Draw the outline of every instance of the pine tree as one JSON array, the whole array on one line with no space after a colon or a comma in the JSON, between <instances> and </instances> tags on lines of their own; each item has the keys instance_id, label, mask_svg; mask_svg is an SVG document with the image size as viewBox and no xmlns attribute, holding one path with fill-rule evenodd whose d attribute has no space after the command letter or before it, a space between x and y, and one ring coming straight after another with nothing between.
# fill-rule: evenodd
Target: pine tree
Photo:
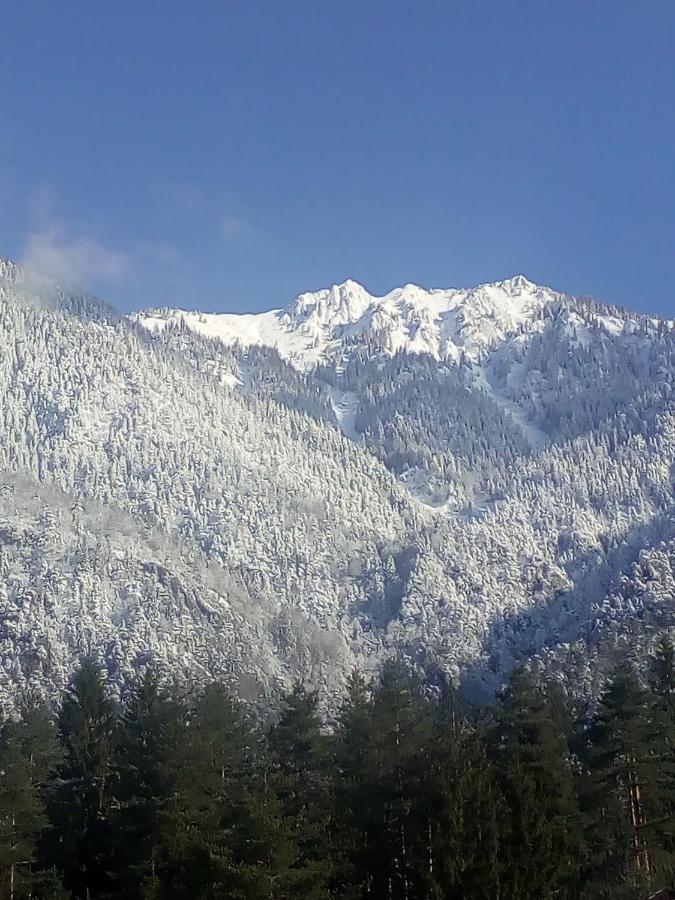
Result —
<instances>
[{"instance_id":1,"label":"pine tree","mask_svg":"<svg viewBox=\"0 0 675 900\"><path fill-rule=\"evenodd\" d=\"M336 896L349 900L369 896L373 878L368 866L368 850L371 838L369 830L371 823L370 798L367 780L367 763L373 726L371 692L362 674L354 670L347 682L345 696L339 712L333 745L334 749L333 794L334 799L333 840L335 863L332 883Z\"/></svg>"},{"instance_id":2,"label":"pine tree","mask_svg":"<svg viewBox=\"0 0 675 900\"><path fill-rule=\"evenodd\" d=\"M578 896L578 881L582 849L579 842L580 812L575 792L574 777L566 735L560 726L559 717L527 671L521 668L515 670L501 695L491 740L491 750L504 799L506 819L503 824L502 855L503 863L501 896L515 900L566 896L572 898Z\"/></svg>"},{"instance_id":3,"label":"pine tree","mask_svg":"<svg viewBox=\"0 0 675 900\"><path fill-rule=\"evenodd\" d=\"M419 897L434 896L433 834L429 835L430 816L429 792L430 752L432 740L432 720L428 703L421 694L420 686L401 664L393 661L384 665L373 694L370 735L367 739L363 753L363 774L362 787L367 808L367 842L365 860L368 882L367 887L372 895L409 900Z\"/></svg>"},{"instance_id":4,"label":"pine tree","mask_svg":"<svg viewBox=\"0 0 675 900\"><path fill-rule=\"evenodd\" d=\"M116 808L112 820L114 842L117 890L132 898L160 896L160 886L168 846L175 850L175 817L171 814L176 806L170 802L177 789L176 755L175 749L187 733L180 726L185 720L184 711L165 694L155 673L148 669L137 682L117 729L112 766L114 771Z\"/></svg>"},{"instance_id":5,"label":"pine tree","mask_svg":"<svg viewBox=\"0 0 675 900\"><path fill-rule=\"evenodd\" d=\"M585 803L589 819L588 833L591 852L587 896L613 897L621 890L626 897L639 897L648 885L654 885L659 879L658 869L663 865L660 825L664 814L661 784L662 737L647 693L630 667L625 666L618 669L601 699L587 735L588 774L586 782Z\"/></svg>"},{"instance_id":6,"label":"pine tree","mask_svg":"<svg viewBox=\"0 0 675 900\"><path fill-rule=\"evenodd\" d=\"M30 867L35 861L36 846L40 833L48 825L44 807L35 784L32 779L30 761L26 754L19 728L15 723L9 723L4 726L0 740L0 869L1 875L0 896L14 900L29 896L32 880Z\"/></svg>"},{"instance_id":7,"label":"pine tree","mask_svg":"<svg viewBox=\"0 0 675 900\"><path fill-rule=\"evenodd\" d=\"M651 713L653 720L651 731L654 746L653 751L656 770L654 779L652 804L656 813L649 829L654 847L655 883L665 887L675 883L675 647L670 637L664 636L659 644L651 670Z\"/></svg>"},{"instance_id":8,"label":"pine tree","mask_svg":"<svg viewBox=\"0 0 675 900\"><path fill-rule=\"evenodd\" d=\"M240 705L223 685L211 682L198 692L191 711L185 744L189 751L177 768L177 788L183 798L185 820L190 834L187 860L199 859L199 869L190 882L191 896L219 896L237 891L240 882L240 862L235 853L235 847L251 837L246 835L247 805L255 778L256 754L254 735Z\"/></svg>"},{"instance_id":9,"label":"pine tree","mask_svg":"<svg viewBox=\"0 0 675 900\"><path fill-rule=\"evenodd\" d=\"M45 806L47 783L58 763L60 754L53 717L42 704L30 701L22 704L21 719L5 723L0 739L0 867L7 877L2 880L0 895L19 898L35 892L42 878L39 868L39 844L41 836L48 824Z\"/></svg>"},{"instance_id":10,"label":"pine tree","mask_svg":"<svg viewBox=\"0 0 675 900\"><path fill-rule=\"evenodd\" d=\"M332 864L330 845L330 784L327 769L326 751L328 743L321 733L317 694L297 682L292 690L284 697L281 716L269 731L268 740L271 783L284 816L292 820L294 828L293 839L298 853L286 876L290 896L303 896L310 900L320 900L328 895L328 885Z\"/></svg>"},{"instance_id":11,"label":"pine tree","mask_svg":"<svg viewBox=\"0 0 675 900\"><path fill-rule=\"evenodd\" d=\"M114 706L108 695L102 672L92 660L86 659L80 666L64 699L59 716L59 730L64 751L64 760L51 800L49 812L54 828L46 837L45 856L48 866L52 865L63 872L64 882L76 898L87 898L98 895L109 888L109 864L112 851L110 832L110 784L113 732L115 721Z\"/></svg>"},{"instance_id":12,"label":"pine tree","mask_svg":"<svg viewBox=\"0 0 675 900\"><path fill-rule=\"evenodd\" d=\"M503 819L503 800L496 782L495 768L488 756L483 724L474 722L462 707L453 685L445 684L436 708L430 787L431 795L430 810L433 840L434 877L444 900L460 900L465 897L487 900L500 896L500 879L501 827Z\"/></svg>"},{"instance_id":13,"label":"pine tree","mask_svg":"<svg viewBox=\"0 0 675 900\"><path fill-rule=\"evenodd\" d=\"M276 766L266 754L261 754L253 769L254 777L249 783L246 794L236 809L237 828L231 829L229 839L233 862L230 871L230 888L227 896L235 900L288 900L313 894L304 895L303 874L309 875L309 890L322 890L322 879L316 879L311 869L306 873L298 846L297 822L286 814L283 793L277 789L279 778Z\"/></svg>"}]
</instances>

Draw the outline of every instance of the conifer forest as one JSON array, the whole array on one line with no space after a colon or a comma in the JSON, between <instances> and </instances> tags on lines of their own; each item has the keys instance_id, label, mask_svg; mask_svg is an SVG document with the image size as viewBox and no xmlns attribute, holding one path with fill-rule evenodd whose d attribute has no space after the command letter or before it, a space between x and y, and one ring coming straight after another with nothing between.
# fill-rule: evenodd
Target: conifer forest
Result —
<instances>
[{"instance_id":1,"label":"conifer forest","mask_svg":"<svg viewBox=\"0 0 675 900\"><path fill-rule=\"evenodd\" d=\"M572 707L559 681L540 681L524 668L517 668L492 707L466 708L450 682L422 683L402 661L386 661L374 681L352 672L336 713L323 716L317 693L296 682L266 719L215 681L189 691L145 669L124 699L115 699L103 669L91 659L81 661L55 714L35 701L19 703L20 714L3 722L0 749L0 898L12 900L94 900L98 898L240 898L244 900L311 900L385 898L392 900L519 900L547 898L648 898L672 883L675 866L675 649L664 638L644 679L628 665L615 669L594 709Z\"/></svg>"}]
</instances>

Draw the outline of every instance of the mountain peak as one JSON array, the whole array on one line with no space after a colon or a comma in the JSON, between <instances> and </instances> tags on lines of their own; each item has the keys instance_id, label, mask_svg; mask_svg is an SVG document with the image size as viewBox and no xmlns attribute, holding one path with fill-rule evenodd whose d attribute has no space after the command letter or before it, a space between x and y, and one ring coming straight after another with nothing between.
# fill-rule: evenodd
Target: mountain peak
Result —
<instances>
[{"instance_id":1,"label":"mountain peak","mask_svg":"<svg viewBox=\"0 0 675 900\"><path fill-rule=\"evenodd\" d=\"M169 319L181 318L194 331L222 340L225 344L260 345L274 347L280 355L299 369L306 370L362 349L370 353L392 355L401 351L457 361L463 358L477 361L538 317L541 307L559 295L530 281L522 273L511 278L470 288L430 289L409 282L380 296L371 294L361 283L351 279L314 292L303 292L285 308L255 315L207 314L173 311L138 314L139 322L152 329L162 329Z\"/></svg>"},{"instance_id":2,"label":"mountain peak","mask_svg":"<svg viewBox=\"0 0 675 900\"><path fill-rule=\"evenodd\" d=\"M494 285L513 292L539 290L540 286L530 280L524 275L524 274L520 273L512 277L494 283Z\"/></svg>"}]
</instances>

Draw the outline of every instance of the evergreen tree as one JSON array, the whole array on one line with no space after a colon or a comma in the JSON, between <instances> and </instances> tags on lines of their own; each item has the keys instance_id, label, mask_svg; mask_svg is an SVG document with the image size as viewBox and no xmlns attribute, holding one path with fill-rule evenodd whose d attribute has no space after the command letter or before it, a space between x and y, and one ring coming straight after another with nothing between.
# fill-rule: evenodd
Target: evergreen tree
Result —
<instances>
[{"instance_id":1,"label":"evergreen tree","mask_svg":"<svg viewBox=\"0 0 675 900\"><path fill-rule=\"evenodd\" d=\"M30 761L26 754L19 727L14 722L4 726L0 740L0 896L12 900L30 896L31 886L33 881L30 867L34 863L37 843L40 834L47 824L47 819L42 801L31 775Z\"/></svg>"},{"instance_id":2,"label":"evergreen tree","mask_svg":"<svg viewBox=\"0 0 675 900\"><path fill-rule=\"evenodd\" d=\"M433 895L436 888L433 867L433 834L429 835L430 813L429 792L430 750L432 739L432 721L429 705L422 695L417 681L398 662L388 662L383 668L372 699L371 729L363 753L363 789L368 818L366 824L368 839L365 851L366 870L368 874L367 889L374 895L409 900Z\"/></svg>"},{"instance_id":3,"label":"evergreen tree","mask_svg":"<svg viewBox=\"0 0 675 900\"><path fill-rule=\"evenodd\" d=\"M560 686L536 683L523 668L515 671L494 709L475 715L464 709L452 684L424 688L400 663L389 662L372 685L356 672L351 677L332 733L323 730L315 693L298 684L284 698L279 717L264 738L255 731L239 704L221 684L208 684L189 696L174 687L169 692L150 669L139 678L118 720L100 671L90 660L81 664L63 701L57 727L44 705L26 704L20 717L0 727L0 900L58 900L128 896L130 900L329 900L494 900L533 900L537 898L627 898L639 900L673 883L674 738L671 714L674 652L664 641L653 664L648 691L629 668L617 670L578 744L578 758L569 750L576 728Z\"/></svg>"},{"instance_id":4,"label":"evergreen tree","mask_svg":"<svg viewBox=\"0 0 675 900\"><path fill-rule=\"evenodd\" d=\"M53 717L42 704L31 701L23 704L20 719L5 723L0 736L0 869L3 875L0 885L0 896L17 897L28 896L35 893L41 881L38 852L40 836L48 824L45 806L47 783L58 763L60 754Z\"/></svg>"},{"instance_id":5,"label":"evergreen tree","mask_svg":"<svg viewBox=\"0 0 675 900\"><path fill-rule=\"evenodd\" d=\"M491 747L505 804L505 818L503 822L502 855L503 863L501 897L517 900L565 896L573 898L578 897L578 879L582 849L579 842L580 812L574 788L574 778L566 735L560 725L559 711L552 708L543 692L523 668L515 670L501 695L491 740Z\"/></svg>"},{"instance_id":6,"label":"evergreen tree","mask_svg":"<svg viewBox=\"0 0 675 900\"><path fill-rule=\"evenodd\" d=\"M445 684L436 711L432 758L431 799L431 823L433 842L433 868L435 880L440 887L438 894L446 900L460 900L465 897L487 900L500 896L502 797L496 784L495 769L487 754L484 727L471 719L461 707L456 691L452 685Z\"/></svg>"},{"instance_id":7,"label":"evergreen tree","mask_svg":"<svg viewBox=\"0 0 675 900\"><path fill-rule=\"evenodd\" d=\"M61 870L67 887L77 899L99 896L110 886L109 870L111 854L110 819L110 784L113 732L115 721L114 705L108 695L102 672L92 660L85 660L76 673L63 701L59 717L59 730L64 752L64 759L50 804L50 816L55 827L46 837L45 856L47 863Z\"/></svg>"},{"instance_id":8,"label":"evergreen tree","mask_svg":"<svg viewBox=\"0 0 675 900\"><path fill-rule=\"evenodd\" d=\"M328 882L331 872L330 812L331 806L327 753L328 742L321 734L317 694L297 682L293 689L284 697L281 716L269 731L268 740L271 768L269 775L283 814L293 822L293 839L296 849L296 858L287 871L288 896L299 895L312 900L320 900L328 895Z\"/></svg>"},{"instance_id":9,"label":"evergreen tree","mask_svg":"<svg viewBox=\"0 0 675 900\"><path fill-rule=\"evenodd\" d=\"M279 773L269 756L262 753L255 766L253 780L249 783L247 792L236 810L237 827L230 830L230 844L233 862L230 872L231 884L228 896L235 900L293 900L293 898L322 896L323 884L321 873L307 868L298 848L298 828L295 819L286 814L285 798L282 791L278 790Z\"/></svg>"},{"instance_id":10,"label":"evergreen tree","mask_svg":"<svg viewBox=\"0 0 675 900\"><path fill-rule=\"evenodd\" d=\"M629 666L619 668L601 699L587 736L588 770L585 795L589 823L588 830L591 852L587 892L589 897L640 897L648 885L656 885L672 868L664 845L662 825L666 819L662 786L663 743L659 725L648 695Z\"/></svg>"},{"instance_id":11,"label":"evergreen tree","mask_svg":"<svg viewBox=\"0 0 675 900\"><path fill-rule=\"evenodd\" d=\"M371 823L370 794L367 778L367 763L373 726L372 695L362 674L354 670L347 682L345 696L339 712L335 737L333 742L335 763L333 774L334 817L333 826L333 841L335 861L333 884L335 895L346 900L355 900L370 893L373 877L368 866L368 850L371 838L369 830Z\"/></svg>"},{"instance_id":12,"label":"evergreen tree","mask_svg":"<svg viewBox=\"0 0 675 900\"><path fill-rule=\"evenodd\" d=\"M171 880L174 890L179 884L193 897L220 897L237 891L242 880L240 870L245 864L235 854L235 843L239 849L252 837L246 831L251 786L255 783L256 750L253 732L244 716L240 705L220 683L210 683L198 692L190 713L189 727L175 754L176 789L181 799L186 840L182 852L176 855ZM176 865L182 859L180 870Z\"/></svg>"},{"instance_id":13,"label":"evergreen tree","mask_svg":"<svg viewBox=\"0 0 675 900\"><path fill-rule=\"evenodd\" d=\"M132 898L156 897L161 895L160 885L168 847L175 851L175 803L171 802L177 791L176 748L186 735L184 727L185 714L180 705L172 701L161 688L157 675L151 670L146 670L134 689L117 729L113 761L116 807L113 820L117 890Z\"/></svg>"},{"instance_id":14,"label":"evergreen tree","mask_svg":"<svg viewBox=\"0 0 675 900\"><path fill-rule=\"evenodd\" d=\"M675 647L670 637L665 636L659 644L652 666L650 682L652 690L650 711L654 721L651 730L654 746L653 751L656 774L653 783L653 805L657 813L650 827L655 847L654 853L655 879L656 883L664 886L673 884L675 880Z\"/></svg>"}]
</instances>

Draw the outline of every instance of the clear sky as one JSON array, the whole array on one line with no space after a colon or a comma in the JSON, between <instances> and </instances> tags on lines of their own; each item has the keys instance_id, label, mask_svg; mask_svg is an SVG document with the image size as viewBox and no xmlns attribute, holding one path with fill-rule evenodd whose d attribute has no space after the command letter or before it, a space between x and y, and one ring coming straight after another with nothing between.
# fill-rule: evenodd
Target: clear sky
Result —
<instances>
[{"instance_id":1,"label":"clear sky","mask_svg":"<svg viewBox=\"0 0 675 900\"><path fill-rule=\"evenodd\" d=\"M573 293L588 294L643 310L675 317L675 2L671 0L467 0L240 0L129 2L125 1L5 2L0 19L0 81L3 107L0 134L0 256L23 259L64 279L73 278L125 310L157 304L244 312L284 305L300 292L354 277L379 294L407 281L432 286L464 286L524 272L528 277Z\"/></svg>"}]
</instances>

